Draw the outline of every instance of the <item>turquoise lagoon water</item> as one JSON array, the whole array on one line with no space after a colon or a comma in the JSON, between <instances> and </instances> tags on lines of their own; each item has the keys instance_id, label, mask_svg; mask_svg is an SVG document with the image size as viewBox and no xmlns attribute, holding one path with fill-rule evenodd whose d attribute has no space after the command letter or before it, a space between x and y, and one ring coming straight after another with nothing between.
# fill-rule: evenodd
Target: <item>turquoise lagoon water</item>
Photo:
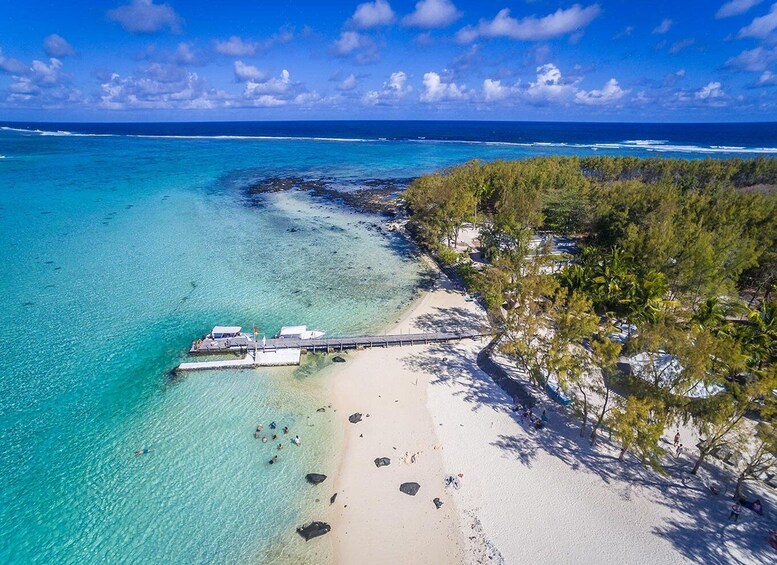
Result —
<instances>
[{"instance_id":1,"label":"turquoise lagoon water","mask_svg":"<svg viewBox=\"0 0 777 565\"><path fill-rule=\"evenodd\" d=\"M177 139L51 135L0 130L0 298L0 525L0 563L240 563L323 562L330 558L325 540L305 544L292 531L328 502L330 491L305 486L303 474L324 469L331 462L333 414L315 412L325 400L325 385L312 364L303 368L201 373L173 379L168 371L181 361L190 342L218 323L255 325L270 335L283 324L304 323L333 335L381 330L411 301L421 270L399 242L367 230L366 217L295 193L268 194L260 206L249 206L239 188L250 178L295 175L346 179L409 177L473 158L493 159L535 155L560 149L479 144L273 139ZM254 426L274 420L302 436L303 446L284 449L278 465L267 465L274 448L252 438ZM155 451L135 458L134 450L146 446Z\"/></svg>"}]
</instances>

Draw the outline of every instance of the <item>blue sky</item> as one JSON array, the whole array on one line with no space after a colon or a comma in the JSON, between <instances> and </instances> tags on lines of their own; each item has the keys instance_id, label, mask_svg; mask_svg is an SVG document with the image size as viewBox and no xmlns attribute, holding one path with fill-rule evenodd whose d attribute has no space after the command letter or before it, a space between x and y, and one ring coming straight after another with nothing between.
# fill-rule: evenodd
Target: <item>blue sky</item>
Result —
<instances>
[{"instance_id":1,"label":"blue sky","mask_svg":"<svg viewBox=\"0 0 777 565\"><path fill-rule=\"evenodd\" d=\"M261 0L206 2L199 0L109 0L78 3L0 0L0 119L58 121L349 119L457 119L622 121L777 121L777 4L767 0L606 0L573 2L549 0L376 0L369 2L289 2Z\"/></svg>"}]
</instances>

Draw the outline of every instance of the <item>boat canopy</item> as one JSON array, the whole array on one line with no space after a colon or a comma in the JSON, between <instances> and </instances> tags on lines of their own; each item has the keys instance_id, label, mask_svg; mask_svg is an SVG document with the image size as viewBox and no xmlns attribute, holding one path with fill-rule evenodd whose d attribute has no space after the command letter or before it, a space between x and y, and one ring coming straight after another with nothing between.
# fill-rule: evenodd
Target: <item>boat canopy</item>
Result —
<instances>
[{"instance_id":1,"label":"boat canopy","mask_svg":"<svg viewBox=\"0 0 777 565\"><path fill-rule=\"evenodd\" d=\"M303 338L307 332L307 325L299 325L297 326L286 326L282 327L277 337L284 338Z\"/></svg>"},{"instance_id":2,"label":"boat canopy","mask_svg":"<svg viewBox=\"0 0 777 565\"><path fill-rule=\"evenodd\" d=\"M212 329L211 334L212 338L217 339L231 337L236 337L240 335L241 327L239 326L216 326Z\"/></svg>"}]
</instances>

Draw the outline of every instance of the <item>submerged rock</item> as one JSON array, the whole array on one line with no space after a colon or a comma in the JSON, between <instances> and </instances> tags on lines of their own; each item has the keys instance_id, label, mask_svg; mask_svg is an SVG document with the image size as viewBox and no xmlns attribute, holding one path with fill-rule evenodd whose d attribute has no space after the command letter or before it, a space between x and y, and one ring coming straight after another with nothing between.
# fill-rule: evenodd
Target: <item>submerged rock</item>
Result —
<instances>
[{"instance_id":1,"label":"submerged rock","mask_svg":"<svg viewBox=\"0 0 777 565\"><path fill-rule=\"evenodd\" d=\"M331 531L331 526L325 522L315 521L305 526L296 528L297 533L307 541L314 538L327 534Z\"/></svg>"},{"instance_id":2,"label":"submerged rock","mask_svg":"<svg viewBox=\"0 0 777 565\"><path fill-rule=\"evenodd\" d=\"M333 357L332 361L336 363L345 363L346 361L346 359L341 356L337 356Z\"/></svg>"},{"instance_id":3,"label":"submerged rock","mask_svg":"<svg viewBox=\"0 0 777 565\"><path fill-rule=\"evenodd\" d=\"M415 496L420 488L420 484L413 482L408 482L400 484L399 490L404 493L411 496Z\"/></svg>"},{"instance_id":4,"label":"submerged rock","mask_svg":"<svg viewBox=\"0 0 777 565\"><path fill-rule=\"evenodd\" d=\"M360 422L362 419L362 414L357 412L348 417L349 421L349 422L354 423L354 424Z\"/></svg>"},{"instance_id":5,"label":"submerged rock","mask_svg":"<svg viewBox=\"0 0 777 565\"><path fill-rule=\"evenodd\" d=\"M439 498L435 498L434 497L433 502L437 509L440 509L443 504L443 503Z\"/></svg>"},{"instance_id":6,"label":"submerged rock","mask_svg":"<svg viewBox=\"0 0 777 565\"><path fill-rule=\"evenodd\" d=\"M338 495L338 493L334 493L330 498L330 505L334 503Z\"/></svg>"},{"instance_id":7,"label":"submerged rock","mask_svg":"<svg viewBox=\"0 0 777 565\"><path fill-rule=\"evenodd\" d=\"M322 483L326 480L327 476L322 474L316 473L308 473L305 477L308 482L315 485Z\"/></svg>"},{"instance_id":8,"label":"submerged rock","mask_svg":"<svg viewBox=\"0 0 777 565\"><path fill-rule=\"evenodd\" d=\"M390 465L390 458L386 457L382 457L380 458L376 458L374 461L375 465L379 468L381 467Z\"/></svg>"}]
</instances>

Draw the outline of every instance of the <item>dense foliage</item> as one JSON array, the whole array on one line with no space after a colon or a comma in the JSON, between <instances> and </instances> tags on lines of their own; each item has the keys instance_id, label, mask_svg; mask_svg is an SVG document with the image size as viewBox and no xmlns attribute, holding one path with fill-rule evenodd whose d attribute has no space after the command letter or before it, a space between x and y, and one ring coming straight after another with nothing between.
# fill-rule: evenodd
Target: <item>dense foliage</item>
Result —
<instances>
[{"instance_id":1,"label":"dense foliage","mask_svg":"<svg viewBox=\"0 0 777 565\"><path fill-rule=\"evenodd\" d=\"M616 157L550 157L507 162L473 162L416 180L404 194L411 214L408 225L418 240L450 265L462 261L463 255L452 250L464 223L476 224L486 264L458 266L468 286L481 293L496 329L503 334L503 349L517 360L540 387L550 381L573 394L585 431L593 399L601 398L593 413L592 442L606 418L615 437L644 461L658 465L657 427L678 420L693 420L707 439L700 447L700 461L723 443L736 441L747 428L746 414L760 413L761 426L772 426L777 348L777 159L683 160ZM614 407L608 405L611 376L617 355L642 355L649 360L640 379L629 379L623 400ZM538 234L568 235L579 244L576 256L562 256L529 245ZM725 391L707 398L692 398L690 391L700 386ZM672 356L681 370L675 371L653 361L659 354ZM627 328L623 344L611 340L616 327ZM643 431L633 422L646 422Z\"/></svg>"}]
</instances>

